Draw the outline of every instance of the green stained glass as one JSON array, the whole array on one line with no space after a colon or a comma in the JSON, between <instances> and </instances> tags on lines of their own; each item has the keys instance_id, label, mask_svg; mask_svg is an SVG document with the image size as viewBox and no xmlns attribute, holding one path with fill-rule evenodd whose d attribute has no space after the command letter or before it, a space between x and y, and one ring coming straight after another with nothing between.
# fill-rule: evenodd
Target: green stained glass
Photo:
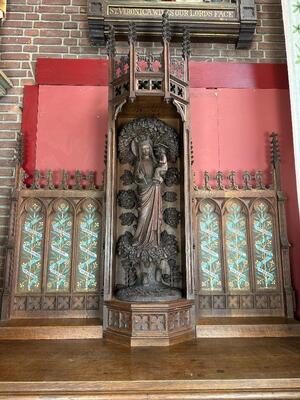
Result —
<instances>
[{"instance_id":1,"label":"green stained glass","mask_svg":"<svg viewBox=\"0 0 300 400\"><path fill-rule=\"evenodd\" d=\"M72 236L73 220L69 204L66 202L61 202L57 207L51 224L50 237L48 262L47 283L47 292L60 291L69 291L72 251Z\"/></svg>"},{"instance_id":2,"label":"green stained glass","mask_svg":"<svg viewBox=\"0 0 300 400\"><path fill-rule=\"evenodd\" d=\"M209 202L205 202L201 207L200 222L200 267L201 289L206 290L222 290L222 279L220 255L220 221L219 216L215 211L214 205Z\"/></svg>"},{"instance_id":3,"label":"green stained glass","mask_svg":"<svg viewBox=\"0 0 300 400\"><path fill-rule=\"evenodd\" d=\"M44 212L40 203L35 201L26 208L26 212L22 228L22 233L20 253L20 263L17 287L19 292L41 292L41 274L43 254L44 228Z\"/></svg>"},{"instance_id":4,"label":"green stained glass","mask_svg":"<svg viewBox=\"0 0 300 400\"><path fill-rule=\"evenodd\" d=\"M78 248L77 252L78 256L78 260L76 270L76 291L95 291L98 286L99 266L100 236L100 216L94 204L92 203L88 203L80 217L79 228L79 233Z\"/></svg>"},{"instance_id":5,"label":"green stained glass","mask_svg":"<svg viewBox=\"0 0 300 400\"><path fill-rule=\"evenodd\" d=\"M258 288L269 289L273 289L277 287L277 271L274 258L273 243L273 220L272 216L269 212L269 207L265 202L261 201L255 204L253 216L253 223L254 253L255 268L256 284Z\"/></svg>"},{"instance_id":6,"label":"green stained glass","mask_svg":"<svg viewBox=\"0 0 300 400\"><path fill-rule=\"evenodd\" d=\"M227 266L227 275L229 290L250 290L249 267L248 249L247 236L247 220L245 215L242 211L242 207L240 203L236 201L233 201L228 204L225 219L225 243Z\"/></svg>"}]
</instances>

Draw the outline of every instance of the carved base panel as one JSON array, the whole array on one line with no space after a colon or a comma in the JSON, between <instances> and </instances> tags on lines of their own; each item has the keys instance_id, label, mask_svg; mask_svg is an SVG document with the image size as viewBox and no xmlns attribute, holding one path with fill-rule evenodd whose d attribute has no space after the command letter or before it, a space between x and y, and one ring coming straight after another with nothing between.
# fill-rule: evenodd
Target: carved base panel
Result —
<instances>
[{"instance_id":1,"label":"carved base panel","mask_svg":"<svg viewBox=\"0 0 300 400\"><path fill-rule=\"evenodd\" d=\"M132 303L115 300L105 302L105 318L104 337L108 340L133 347L142 346L167 346L195 338L194 302L189 300L181 299L176 301L156 303Z\"/></svg>"}]
</instances>

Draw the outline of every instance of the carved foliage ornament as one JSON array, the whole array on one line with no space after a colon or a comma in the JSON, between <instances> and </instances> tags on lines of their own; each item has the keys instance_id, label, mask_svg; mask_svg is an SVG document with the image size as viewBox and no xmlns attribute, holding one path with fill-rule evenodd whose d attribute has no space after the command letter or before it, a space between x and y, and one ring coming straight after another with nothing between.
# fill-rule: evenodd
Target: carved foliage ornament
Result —
<instances>
[{"instance_id":1,"label":"carved foliage ornament","mask_svg":"<svg viewBox=\"0 0 300 400\"><path fill-rule=\"evenodd\" d=\"M167 159L171 162L176 162L179 154L178 141L178 136L175 130L158 119L152 118L139 118L129 123L121 130L118 143L119 159L122 164L128 163L134 165L136 157L132 150L132 143L134 140L138 142L145 138L149 138L153 144L154 151L158 148L163 146L166 150Z\"/></svg>"}]
</instances>

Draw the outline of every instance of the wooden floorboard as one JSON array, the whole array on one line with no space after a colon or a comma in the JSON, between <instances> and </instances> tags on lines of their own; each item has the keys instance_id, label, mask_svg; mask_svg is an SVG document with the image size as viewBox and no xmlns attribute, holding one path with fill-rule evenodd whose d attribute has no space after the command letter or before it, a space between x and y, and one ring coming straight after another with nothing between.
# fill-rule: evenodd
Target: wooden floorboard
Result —
<instances>
[{"instance_id":1,"label":"wooden floorboard","mask_svg":"<svg viewBox=\"0 0 300 400\"><path fill-rule=\"evenodd\" d=\"M300 399L300 338L251 338L253 339L200 339L166 348L138 348L132 349L108 343L103 340L0 341L0 398L50 398L116 400L168 399L166 400L222 399Z\"/></svg>"}]
</instances>

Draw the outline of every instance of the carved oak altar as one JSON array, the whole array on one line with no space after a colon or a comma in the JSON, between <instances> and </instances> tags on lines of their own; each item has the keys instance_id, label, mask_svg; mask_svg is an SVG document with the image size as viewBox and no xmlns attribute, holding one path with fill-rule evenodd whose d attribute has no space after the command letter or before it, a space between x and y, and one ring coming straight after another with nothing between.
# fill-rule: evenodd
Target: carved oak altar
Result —
<instances>
[{"instance_id":1,"label":"carved oak altar","mask_svg":"<svg viewBox=\"0 0 300 400\"><path fill-rule=\"evenodd\" d=\"M170 27L168 15L164 13L162 26L163 40L161 48L146 54L138 45L135 24L129 25L129 56L119 56L115 55L115 31L111 28L108 44L110 60L110 125L107 150L106 199L106 224L104 290L104 336L112 340L123 341L132 345L169 345L176 336L176 342L194 337L195 333L193 298L191 219L191 171L190 140L188 125L189 94L188 87L189 32L185 31L183 37L183 53L180 57L170 56ZM172 325L172 318L179 321L176 330ZM144 321L138 333L136 327L139 321Z\"/></svg>"}]
</instances>

